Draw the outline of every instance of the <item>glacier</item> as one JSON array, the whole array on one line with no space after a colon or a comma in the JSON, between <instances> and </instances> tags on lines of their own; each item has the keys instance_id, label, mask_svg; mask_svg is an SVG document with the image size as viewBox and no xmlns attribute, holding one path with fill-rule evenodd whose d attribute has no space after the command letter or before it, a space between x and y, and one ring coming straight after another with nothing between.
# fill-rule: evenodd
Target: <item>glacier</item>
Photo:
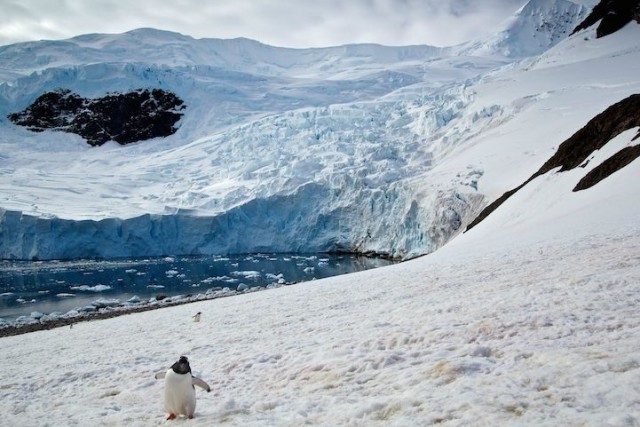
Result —
<instances>
[{"instance_id":1,"label":"glacier","mask_svg":"<svg viewBox=\"0 0 640 427\"><path fill-rule=\"evenodd\" d=\"M246 39L198 39L155 29L141 29L118 35L89 34L67 40L21 43L0 48L0 155L0 258L30 260L272 252L360 252L406 259L435 251L462 231L489 202L536 170L562 141L608 105L640 89L637 77L638 31L635 24L605 39L595 39L593 28L565 38L588 13L587 6L566 0L532 0L491 37L455 47L354 45L308 49L277 48ZM34 134L11 123L6 115L24 109L43 92L65 87L86 98L152 87L175 92L187 105L175 135L122 146L114 142L91 148L78 136L49 131Z\"/></svg>"}]
</instances>

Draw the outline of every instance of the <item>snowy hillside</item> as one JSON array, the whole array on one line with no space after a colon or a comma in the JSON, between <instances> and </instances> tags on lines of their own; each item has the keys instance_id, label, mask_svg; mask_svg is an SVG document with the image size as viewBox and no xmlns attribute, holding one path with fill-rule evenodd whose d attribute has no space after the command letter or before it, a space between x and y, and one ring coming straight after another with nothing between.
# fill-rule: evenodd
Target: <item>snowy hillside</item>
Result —
<instances>
[{"instance_id":1,"label":"snowy hillside","mask_svg":"<svg viewBox=\"0 0 640 427\"><path fill-rule=\"evenodd\" d=\"M73 253L74 247L84 245L97 253L142 253L170 236L169 249L218 250L224 245L318 245L339 239L360 249L415 254L433 249L458 232L457 237L434 253L388 267L274 289L0 338L0 426L76 425L311 426L389 427L394 426L640 426L640 197L640 160L634 159L590 188L574 191L577 184L622 152L638 151L640 72L640 25L632 23L612 35L595 39L596 28L587 28L539 55L514 62L476 57L431 57L414 69L417 82L383 90L382 85L347 103L328 102L339 93L327 90L324 104L267 112L275 103L260 104L264 110L247 110L246 122L222 125L186 117L173 137L120 146L114 143L92 148L76 135L50 132L34 135L0 117L1 249L10 256ZM166 369L182 355L189 356L193 373L211 384L211 394L198 389L195 419L167 421L163 401L164 383L153 374ZM65 74L58 68L3 83L1 108L7 109L9 93L23 110L45 85L39 77ZM172 69L171 88L191 107L203 109L216 84L199 97L194 82L215 80L202 74L192 80ZM520 188L486 218L464 234L458 234L488 204L514 188ZM87 67L81 66L71 89L90 98ZM101 81L126 86L118 70L99 64L97 70L108 72ZM229 92L230 106L251 105L242 96L259 92ZM558 166L537 174L559 157L576 168ZM276 88L275 80L265 77L259 85ZM345 87L361 80L334 80ZM214 239L215 233L226 233L223 243ZM247 73L239 80L250 87Z\"/></svg>"},{"instance_id":2,"label":"snowy hillside","mask_svg":"<svg viewBox=\"0 0 640 427\"><path fill-rule=\"evenodd\" d=\"M607 38L595 39L592 28L565 39L559 36L582 18L588 9L564 0L532 0L490 41L443 50L425 46L391 47L359 45L317 49L282 49L247 40L201 40L146 28L121 35L86 35L65 41L16 44L0 48L0 176L0 258L37 259L92 257L121 257L206 253L354 251L409 257L431 252L465 229L484 206L531 175L553 154L556 147L606 107L640 90L639 26L632 24ZM27 108L40 94L60 88L68 89L84 97L99 98L108 93L155 87L176 94L185 104L184 114L172 136L122 146L113 142L93 148L76 135L49 131L34 133L11 123L6 116ZM535 29L542 29L544 43L533 46L522 41ZM533 52L542 54L519 59Z\"/></svg>"},{"instance_id":3,"label":"snowy hillside","mask_svg":"<svg viewBox=\"0 0 640 427\"><path fill-rule=\"evenodd\" d=\"M260 292L41 331L1 339L0 356L11 363L0 364L0 408L3 425L124 425L137 426L182 424L185 420L165 421L162 381L154 380L154 373L166 369L181 355L189 356L194 373L211 384L212 393L198 392L194 426L386 426L441 425L453 426L524 425L634 426L639 424L640 347L640 216L640 163L636 161L589 189L573 193L575 183L621 148L634 145L638 127L617 135L582 168L541 176L519 191L487 219L431 255L388 267ZM507 130L493 153L514 159L536 155L527 148L506 142L536 129L528 127ZM526 107L548 118L554 114L580 121L557 103L537 105L533 99ZM557 73L553 65L561 51L555 51L531 65L530 73ZM529 175L496 167L493 173L509 185ZM604 43L572 60L582 64L600 56ZM624 40L635 33L632 26L609 41L626 51ZM505 81L503 76L486 81L488 93L494 93ZM615 75L601 82L620 96L626 84L616 89ZM585 99L595 89L586 85L578 91L576 100ZM195 324L191 316L200 311L203 319ZM503 192L502 184L483 191ZM488 155L477 160L487 164L494 159ZM609 60L619 56L614 49Z\"/></svg>"},{"instance_id":4,"label":"snowy hillside","mask_svg":"<svg viewBox=\"0 0 640 427\"><path fill-rule=\"evenodd\" d=\"M491 217L433 254L388 267L260 292L35 332L0 339L0 397L1 425L34 427L44 425L147 426L151 425L234 426L441 426L637 426L640 422L638 399L640 392L640 198L640 165L637 161L589 190L575 193L570 191L586 170L546 175L512 198ZM167 421L163 401L165 383L154 379L154 373L168 368L181 355L188 355L194 373L212 385L211 394L198 389L195 419ZM626 132L590 161L587 171L626 144L635 132ZM203 319L195 324L191 316L200 311Z\"/></svg>"}]
</instances>

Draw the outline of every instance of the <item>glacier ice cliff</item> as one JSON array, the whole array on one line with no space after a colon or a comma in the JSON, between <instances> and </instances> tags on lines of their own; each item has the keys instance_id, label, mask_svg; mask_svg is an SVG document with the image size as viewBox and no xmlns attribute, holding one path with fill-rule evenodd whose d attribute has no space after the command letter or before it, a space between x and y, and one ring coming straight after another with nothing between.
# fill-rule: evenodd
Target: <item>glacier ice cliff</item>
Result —
<instances>
[{"instance_id":1,"label":"glacier ice cliff","mask_svg":"<svg viewBox=\"0 0 640 427\"><path fill-rule=\"evenodd\" d=\"M310 183L299 188L292 194L257 198L215 216L203 216L185 210L171 215L147 214L127 219L75 220L36 216L0 208L0 253L4 259L25 259L32 260L55 259L140 257L146 256L249 253L262 252L350 252L367 253L403 258L433 251L459 230L462 225L462 218L477 208L480 196L470 194L468 198L460 194L449 197L440 195L425 206L400 189L349 190L352 194L344 194L341 189Z\"/></svg>"}]
</instances>

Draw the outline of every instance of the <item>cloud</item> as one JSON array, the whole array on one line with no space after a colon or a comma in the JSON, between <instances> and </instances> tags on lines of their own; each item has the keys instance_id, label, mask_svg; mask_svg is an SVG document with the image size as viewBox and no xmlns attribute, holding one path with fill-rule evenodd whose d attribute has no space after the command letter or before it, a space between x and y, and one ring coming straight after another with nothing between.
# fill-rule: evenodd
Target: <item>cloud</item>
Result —
<instances>
[{"instance_id":1,"label":"cloud","mask_svg":"<svg viewBox=\"0 0 640 427\"><path fill-rule=\"evenodd\" d=\"M225 1L174 0L169 2L160 2L148 0L130 0L126 2L111 0L3 0L3 13L0 17L0 44L42 39L61 39L87 33L119 33L142 27L151 27L179 32L197 37L233 38L247 37L272 45L292 47L315 47L367 42L391 45L428 44L443 46L456 44L491 32L499 22L514 13L526 0L279 0L245 0Z\"/></svg>"}]
</instances>

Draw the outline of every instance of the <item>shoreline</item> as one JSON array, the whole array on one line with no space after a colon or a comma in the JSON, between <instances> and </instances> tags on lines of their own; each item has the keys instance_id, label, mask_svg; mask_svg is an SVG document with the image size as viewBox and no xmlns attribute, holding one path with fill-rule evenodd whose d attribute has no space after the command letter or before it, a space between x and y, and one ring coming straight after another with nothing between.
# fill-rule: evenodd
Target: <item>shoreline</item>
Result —
<instances>
[{"instance_id":1,"label":"shoreline","mask_svg":"<svg viewBox=\"0 0 640 427\"><path fill-rule=\"evenodd\" d=\"M263 281L249 285L241 283L237 287L224 285L212 287L206 280L202 280L209 288L175 290L164 292L148 295L120 298L121 295L105 295L96 292L96 299L63 307L55 312L55 306L44 310L34 307L31 311L25 310L0 319L0 337L20 335L26 333L67 326L75 323L102 319L194 302L278 287L285 286L316 279L315 274L311 277L301 274L286 278L281 274L271 277L265 276ZM377 262L355 262L346 270L342 269L338 272L322 273L320 278L376 268L395 263L383 257L374 257L367 254L344 253L339 256L335 254L341 264L343 256L358 260L362 258L387 261L381 264ZM290 259L304 258L306 265L315 268L325 261L316 254L291 254ZM171 268L182 271L191 271L183 265L173 268L175 261L183 262L182 257L170 257ZM241 261L268 258L262 254L243 254ZM250 267L238 270L237 265L233 268L228 267L229 272L220 273L233 278L236 271L242 273ZM130 268L141 269L137 265L127 262L117 268L126 269ZM65 263L58 265L56 260L53 267L47 264L49 268L57 268ZM92 260L76 260L82 264ZM219 259L230 262L226 256ZM172 293L177 292L185 292L178 295Z\"/></svg>"},{"instance_id":2,"label":"shoreline","mask_svg":"<svg viewBox=\"0 0 640 427\"><path fill-rule=\"evenodd\" d=\"M7 323L4 325L0 324L0 339L7 337L20 335L43 330L48 330L68 326L72 326L77 323L107 319L132 314L176 306L222 298L237 296L248 293L264 291L283 286L288 286L296 283L286 283L281 285L268 287L254 287L245 289L241 291L232 290L186 296L175 296L152 302L143 303L135 306L123 306L99 308L94 312L80 314L66 317L62 316L42 321L34 319L32 323Z\"/></svg>"}]
</instances>

